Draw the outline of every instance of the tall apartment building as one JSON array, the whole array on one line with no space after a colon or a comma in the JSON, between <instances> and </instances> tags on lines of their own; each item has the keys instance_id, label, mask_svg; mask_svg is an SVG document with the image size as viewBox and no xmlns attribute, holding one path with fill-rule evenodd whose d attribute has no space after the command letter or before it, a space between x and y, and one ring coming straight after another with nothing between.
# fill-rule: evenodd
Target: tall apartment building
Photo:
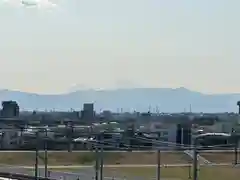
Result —
<instances>
[{"instance_id":1,"label":"tall apartment building","mask_svg":"<svg viewBox=\"0 0 240 180\"><path fill-rule=\"evenodd\" d=\"M85 103L83 106L83 110L81 112L81 119L86 120L94 120L95 116L94 105L93 103Z\"/></svg>"},{"instance_id":2,"label":"tall apartment building","mask_svg":"<svg viewBox=\"0 0 240 180\"><path fill-rule=\"evenodd\" d=\"M19 116L19 107L17 103L18 102L12 101L3 101L2 104L1 116L4 117L15 117Z\"/></svg>"}]
</instances>

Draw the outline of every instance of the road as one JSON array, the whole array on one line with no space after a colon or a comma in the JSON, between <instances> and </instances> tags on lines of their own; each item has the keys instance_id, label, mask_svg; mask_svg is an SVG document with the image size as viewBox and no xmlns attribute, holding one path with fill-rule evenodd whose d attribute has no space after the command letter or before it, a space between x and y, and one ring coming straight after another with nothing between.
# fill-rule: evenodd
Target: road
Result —
<instances>
[{"instance_id":1,"label":"road","mask_svg":"<svg viewBox=\"0 0 240 180\"><path fill-rule=\"evenodd\" d=\"M157 164L114 164L112 165L104 165L105 168L130 168L153 167L157 167ZM55 169L59 170L63 169L85 169L94 168L94 166L92 165L59 165L51 166L52 165L48 166L48 169ZM34 170L35 167L33 166L14 166L1 164L0 167L0 171L1 169L2 168L15 169L23 169ZM161 167L187 167L192 164L186 164L180 163L182 164L162 164ZM217 163L205 164L204 163L200 165L203 166L228 166L233 164L231 163L221 163L215 164ZM45 168L44 165L38 165L39 169L43 169Z\"/></svg>"},{"instance_id":2,"label":"road","mask_svg":"<svg viewBox=\"0 0 240 180\"><path fill-rule=\"evenodd\" d=\"M0 151L0 153L35 153L35 151L22 151L11 150L7 151ZM228 152L234 152L234 150L199 150L202 152L208 152L212 153L211 152L215 153ZM156 152L156 150L145 150L141 151L106 151L109 152L117 152L115 153L119 152L117 153L122 152ZM160 152L180 152L177 150L163 150ZM51 151L51 150L47 152L51 153L64 152L69 152L65 150L63 151ZM95 152L93 151L82 151L78 150L80 151L71 151L73 152L77 152L81 153L88 152ZM44 152L44 150L40 150L42 151L38 151L40 152Z\"/></svg>"}]
</instances>

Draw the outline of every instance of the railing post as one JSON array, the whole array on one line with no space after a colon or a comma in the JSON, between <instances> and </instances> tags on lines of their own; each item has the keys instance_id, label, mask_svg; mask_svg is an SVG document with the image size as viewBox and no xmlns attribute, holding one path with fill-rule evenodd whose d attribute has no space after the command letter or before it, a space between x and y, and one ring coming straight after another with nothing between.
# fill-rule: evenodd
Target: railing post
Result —
<instances>
[{"instance_id":1,"label":"railing post","mask_svg":"<svg viewBox=\"0 0 240 180\"><path fill-rule=\"evenodd\" d=\"M197 151L197 138L194 138L194 142L193 153L193 180L198 180L198 166Z\"/></svg>"},{"instance_id":2,"label":"railing post","mask_svg":"<svg viewBox=\"0 0 240 180\"><path fill-rule=\"evenodd\" d=\"M39 151L39 133L37 130L36 135L36 142L35 157L35 180L38 180L38 165Z\"/></svg>"},{"instance_id":3,"label":"railing post","mask_svg":"<svg viewBox=\"0 0 240 180\"><path fill-rule=\"evenodd\" d=\"M160 180L161 176L160 178L161 174L160 176L161 171L160 173L161 163L161 156L160 147L156 147L158 148L157 153L157 180ZM160 133L158 133L158 141L160 138Z\"/></svg>"}]
</instances>

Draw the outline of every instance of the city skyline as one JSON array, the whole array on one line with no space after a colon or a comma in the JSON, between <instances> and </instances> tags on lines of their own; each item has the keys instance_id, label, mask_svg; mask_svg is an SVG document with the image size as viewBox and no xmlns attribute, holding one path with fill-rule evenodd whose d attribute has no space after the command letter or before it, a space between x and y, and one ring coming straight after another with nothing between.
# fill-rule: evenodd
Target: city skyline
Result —
<instances>
[{"instance_id":1,"label":"city skyline","mask_svg":"<svg viewBox=\"0 0 240 180\"><path fill-rule=\"evenodd\" d=\"M240 92L238 69L240 63L237 45L240 39L238 20L239 13L238 9L240 2L236 0L229 1L219 0L206 1L176 0L167 1L151 0L112 1L108 0L98 1L77 1L51 0L58 5L57 9L40 9L17 7L0 2L0 20L1 24L0 35L0 64L2 68L0 73L1 89L17 90L45 94L57 94L71 91L78 88L109 89L138 87L171 88L184 87L191 90L206 93L233 93Z\"/></svg>"}]
</instances>

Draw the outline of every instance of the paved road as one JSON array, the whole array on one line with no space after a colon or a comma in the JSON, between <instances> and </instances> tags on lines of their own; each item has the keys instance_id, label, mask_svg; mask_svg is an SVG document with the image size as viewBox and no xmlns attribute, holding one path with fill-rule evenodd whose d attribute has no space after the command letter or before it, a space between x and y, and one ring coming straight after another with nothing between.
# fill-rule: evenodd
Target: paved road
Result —
<instances>
[{"instance_id":1,"label":"paved road","mask_svg":"<svg viewBox=\"0 0 240 180\"><path fill-rule=\"evenodd\" d=\"M93 169L79 169L79 171L75 173L67 172L54 171L50 171L50 178L58 180L80 180L94 180L95 173ZM117 177L113 175L114 176L105 176L104 175L103 180L146 180L146 178L140 177L135 177L127 178L127 179L122 176L123 177ZM20 169L14 168L10 168L12 169L6 168L4 171L6 172L19 173L34 176L34 172L26 169L24 169L18 168ZM39 172L39 176L45 177L44 176L44 169L40 169ZM0 168L0 171L3 171L3 169L4 168ZM150 178L156 179L154 176Z\"/></svg>"},{"instance_id":2,"label":"paved road","mask_svg":"<svg viewBox=\"0 0 240 180\"><path fill-rule=\"evenodd\" d=\"M116 164L112 165L104 165L105 168L135 168L140 167L138 168L145 167L157 167L157 164L120 164ZM58 170L65 169L80 169L84 170L94 168L94 166L92 165L66 165L62 166L60 165L58 166L48 166L49 169L54 169ZM1 170L1 168L5 168L12 169L16 168L17 169L21 169L34 170L35 167L33 166L19 166L3 165L3 163L0 167L0 172ZM187 167L192 164L161 164L161 167ZM204 164L204 163L200 165L203 166L226 166L233 165L230 163L216 163ZM39 169L43 169L46 168L42 165L39 165Z\"/></svg>"},{"instance_id":3,"label":"paved road","mask_svg":"<svg viewBox=\"0 0 240 180\"><path fill-rule=\"evenodd\" d=\"M92 167L90 168L82 168L77 171L77 173L64 172L56 171L50 171L49 175L50 175L51 178L59 180L61 179L68 180L76 180L79 178L80 180L84 179L85 180L93 180L95 175L94 170ZM33 167L29 168L19 167L11 167L9 166L5 167L1 166L0 168L0 172L7 172L23 174L34 176L34 169ZM38 175L44 177L44 169L40 167ZM104 177L104 180L112 180L113 178L113 177ZM114 180L122 180L124 179L114 177L114 178Z\"/></svg>"},{"instance_id":4,"label":"paved road","mask_svg":"<svg viewBox=\"0 0 240 180\"><path fill-rule=\"evenodd\" d=\"M20 151L10 150L8 151L0 151L0 153L19 153L17 152L26 153L35 153L35 151ZM201 150L199 151L206 152L214 152L212 153L216 152L214 153L218 152L220 153L223 152L234 152L234 150ZM144 150L142 151L130 151L133 152L156 152L156 150ZM177 150L163 150L160 152L180 152ZM49 153L64 152L69 152L64 150L62 152L62 150L60 151L50 151L52 150L48 151ZM85 152L94 152L92 151L71 151L74 152L80 152L78 153ZM130 152L128 151L106 151L109 152ZM43 151L38 151L41 152L45 152Z\"/></svg>"}]
</instances>

